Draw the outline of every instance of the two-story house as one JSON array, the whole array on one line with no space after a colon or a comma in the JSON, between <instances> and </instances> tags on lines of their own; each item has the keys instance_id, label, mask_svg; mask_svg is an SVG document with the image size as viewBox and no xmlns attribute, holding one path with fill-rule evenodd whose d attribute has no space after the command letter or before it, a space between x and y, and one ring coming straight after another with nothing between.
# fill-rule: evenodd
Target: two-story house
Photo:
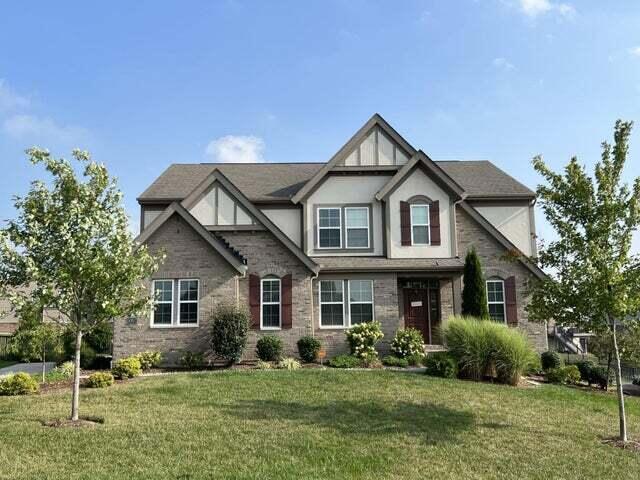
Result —
<instances>
[{"instance_id":1,"label":"two-story house","mask_svg":"<svg viewBox=\"0 0 640 480\"><path fill-rule=\"evenodd\" d=\"M314 335L320 339L330 355L347 350L344 330L357 323L375 320L381 322L385 337L381 349L387 348L397 329L410 326L421 330L426 344L440 344L439 328L448 317L461 311L462 269L466 252L474 245L481 258L487 283L487 302L492 319L522 329L540 351L547 347L545 326L527 321L528 282L545 274L528 258L535 254L534 192L487 161L434 161L408 143L377 113L326 163L201 164L172 164L138 199L141 206L141 231L138 241L148 245L151 251L165 251L167 260L149 282L156 295L155 309L149 317L121 319L115 323L114 358L149 349L161 350L172 363L183 350L206 351L211 312L217 303L229 302L250 307L252 319L247 358L253 357L255 342L265 333L283 337L288 355L296 355L296 341L303 335Z\"/></svg>"}]
</instances>

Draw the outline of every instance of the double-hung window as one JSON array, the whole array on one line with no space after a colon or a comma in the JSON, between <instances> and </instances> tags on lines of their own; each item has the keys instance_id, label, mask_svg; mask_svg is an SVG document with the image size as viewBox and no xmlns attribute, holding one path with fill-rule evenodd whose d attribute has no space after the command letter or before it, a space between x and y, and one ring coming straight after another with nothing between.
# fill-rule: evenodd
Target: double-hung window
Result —
<instances>
[{"instance_id":1,"label":"double-hung window","mask_svg":"<svg viewBox=\"0 0 640 480\"><path fill-rule=\"evenodd\" d=\"M350 324L353 325L365 322L373 321L374 317L373 298L373 280L350 280L348 285L349 289L349 304Z\"/></svg>"},{"instance_id":2,"label":"double-hung window","mask_svg":"<svg viewBox=\"0 0 640 480\"><path fill-rule=\"evenodd\" d=\"M182 279L178 281L178 296L179 300L178 321L178 325L198 325L198 320L199 287L199 281L196 279L190 279L182 280Z\"/></svg>"},{"instance_id":3,"label":"double-hung window","mask_svg":"<svg viewBox=\"0 0 640 480\"><path fill-rule=\"evenodd\" d=\"M505 306L504 283L501 279L493 279L486 282L487 294L487 299L489 314L490 318L495 321L505 323Z\"/></svg>"},{"instance_id":4,"label":"double-hung window","mask_svg":"<svg viewBox=\"0 0 640 480\"><path fill-rule=\"evenodd\" d=\"M341 280L320 280L319 285L320 309L320 327L342 327L346 326L344 311L344 282Z\"/></svg>"},{"instance_id":5,"label":"double-hung window","mask_svg":"<svg viewBox=\"0 0 640 480\"><path fill-rule=\"evenodd\" d=\"M268 277L261 280L261 329L277 329L281 328L281 279Z\"/></svg>"},{"instance_id":6,"label":"double-hung window","mask_svg":"<svg viewBox=\"0 0 640 480\"><path fill-rule=\"evenodd\" d=\"M318 248L342 248L342 227L341 208L318 208Z\"/></svg>"},{"instance_id":7,"label":"double-hung window","mask_svg":"<svg viewBox=\"0 0 640 480\"><path fill-rule=\"evenodd\" d=\"M429 230L430 226L429 221L429 204L414 204L410 206L411 220L411 245L430 245L430 237Z\"/></svg>"},{"instance_id":8,"label":"double-hung window","mask_svg":"<svg viewBox=\"0 0 640 480\"><path fill-rule=\"evenodd\" d=\"M151 321L152 325L159 326L171 326L173 315L173 280L153 280L154 304L154 308Z\"/></svg>"},{"instance_id":9,"label":"double-hung window","mask_svg":"<svg viewBox=\"0 0 640 480\"><path fill-rule=\"evenodd\" d=\"M369 207L345 207L346 248L369 248L369 240L370 236L369 229Z\"/></svg>"}]
</instances>

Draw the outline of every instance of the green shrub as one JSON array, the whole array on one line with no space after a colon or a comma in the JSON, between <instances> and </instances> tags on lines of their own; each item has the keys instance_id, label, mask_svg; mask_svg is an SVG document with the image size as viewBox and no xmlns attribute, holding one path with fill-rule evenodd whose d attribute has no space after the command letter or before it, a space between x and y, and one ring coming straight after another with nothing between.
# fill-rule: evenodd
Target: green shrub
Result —
<instances>
[{"instance_id":1,"label":"green shrub","mask_svg":"<svg viewBox=\"0 0 640 480\"><path fill-rule=\"evenodd\" d=\"M228 363L238 362L242 356L247 342L250 315L248 311L244 308L233 305L227 305L223 304L218 306L214 311L212 315L211 335L210 340L211 348L214 356Z\"/></svg>"},{"instance_id":2,"label":"green shrub","mask_svg":"<svg viewBox=\"0 0 640 480\"><path fill-rule=\"evenodd\" d=\"M409 361L405 358L400 358L396 356L392 355L388 355L384 357L383 356L382 361L383 365L393 367L398 367L405 368L409 366Z\"/></svg>"},{"instance_id":3,"label":"green shrub","mask_svg":"<svg viewBox=\"0 0 640 480\"><path fill-rule=\"evenodd\" d=\"M406 357L407 363L411 366L420 366L424 365L425 360L427 356L423 353L418 353Z\"/></svg>"},{"instance_id":4,"label":"green shrub","mask_svg":"<svg viewBox=\"0 0 640 480\"><path fill-rule=\"evenodd\" d=\"M298 350L300 357L304 362L311 363L316 361L319 352L321 348L321 342L317 338L310 336L304 336L299 339L297 343Z\"/></svg>"},{"instance_id":5,"label":"green shrub","mask_svg":"<svg viewBox=\"0 0 640 480\"><path fill-rule=\"evenodd\" d=\"M273 368L273 364L269 362L265 362L260 360L256 363L256 368L260 370L269 370Z\"/></svg>"},{"instance_id":6,"label":"green shrub","mask_svg":"<svg viewBox=\"0 0 640 480\"><path fill-rule=\"evenodd\" d=\"M278 368L280 369L293 370L297 370L301 368L301 365L299 361L294 358L283 358L278 364Z\"/></svg>"},{"instance_id":7,"label":"green shrub","mask_svg":"<svg viewBox=\"0 0 640 480\"><path fill-rule=\"evenodd\" d=\"M592 384L591 380L593 377L592 370L597 367L592 361L587 360L581 361L575 364L579 371L581 376L582 380L586 381L588 384Z\"/></svg>"},{"instance_id":8,"label":"green shrub","mask_svg":"<svg viewBox=\"0 0 640 480\"><path fill-rule=\"evenodd\" d=\"M521 376L529 372L537 362L538 356L532 348L525 336L518 330L499 325L500 328L495 329L493 333L495 345L494 345L493 358L498 381L502 383L513 385L517 385Z\"/></svg>"},{"instance_id":9,"label":"green shrub","mask_svg":"<svg viewBox=\"0 0 640 480\"><path fill-rule=\"evenodd\" d=\"M184 351L181 356L179 360L179 364L186 369L193 370L201 368L205 365L205 361L204 354L201 352Z\"/></svg>"},{"instance_id":10,"label":"green shrub","mask_svg":"<svg viewBox=\"0 0 640 480\"><path fill-rule=\"evenodd\" d=\"M264 361L277 361L281 358L281 354L283 349L283 343L281 339L274 335L265 335L259 339L256 345L256 351L258 358Z\"/></svg>"},{"instance_id":11,"label":"green shrub","mask_svg":"<svg viewBox=\"0 0 640 480\"><path fill-rule=\"evenodd\" d=\"M456 378L458 371L457 361L447 352L434 352L427 354L424 363L426 368L425 372L427 375L444 378Z\"/></svg>"},{"instance_id":12,"label":"green shrub","mask_svg":"<svg viewBox=\"0 0 640 480\"><path fill-rule=\"evenodd\" d=\"M491 372L494 347L494 330L499 324L489 321L481 320L471 317L453 317L448 321L444 331L444 336L449 352L458 363L459 372L462 376L476 380L480 380Z\"/></svg>"},{"instance_id":13,"label":"green shrub","mask_svg":"<svg viewBox=\"0 0 640 480\"><path fill-rule=\"evenodd\" d=\"M147 351L136 354L136 356L140 363L142 371L147 371L153 368L157 368L161 364L162 358L161 352L155 351Z\"/></svg>"},{"instance_id":14,"label":"green shrub","mask_svg":"<svg viewBox=\"0 0 640 480\"><path fill-rule=\"evenodd\" d=\"M95 372L89 376L85 384L89 388L105 388L113 385L114 381L114 376L109 372Z\"/></svg>"},{"instance_id":15,"label":"green shrub","mask_svg":"<svg viewBox=\"0 0 640 480\"><path fill-rule=\"evenodd\" d=\"M561 367L562 363L560 357L557 352L551 351L546 351L541 354L541 365L543 370L547 371Z\"/></svg>"},{"instance_id":16,"label":"green shrub","mask_svg":"<svg viewBox=\"0 0 640 480\"><path fill-rule=\"evenodd\" d=\"M583 354L563 353L559 353L560 360L563 364L568 365L576 364L583 361L590 361L598 365L599 361L598 356L591 354Z\"/></svg>"},{"instance_id":17,"label":"green shrub","mask_svg":"<svg viewBox=\"0 0 640 480\"><path fill-rule=\"evenodd\" d=\"M39 386L38 382L30 375L24 372L20 372L0 379L0 396L6 396L25 395L37 393Z\"/></svg>"},{"instance_id":18,"label":"green shrub","mask_svg":"<svg viewBox=\"0 0 640 480\"><path fill-rule=\"evenodd\" d=\"M399 358L406 358L410 356L421 354L424 352L424 340L420 331L414 328L407 328L402 330L398 330L395 335L391 345L391 351Z\"/></svg>"},{"instance_id":19,"label":"green shrub","mask_svg":"<svg viewBox=\"0 0 640 480\"><path fill-rule=\"evenodd\" d=\"M358 368L362 366L362 360L352 355L339 355L334 357L329 361L329 365L334 368Z\"/></svg>"},{"instance_id":20,"label":"green shrub","mask_svg":"<svg viewBox=\"0 0 640 480\"><path fill-rule=\"evenodd\" d=\"M480 320L468 317L455 317L450 319L444 331L445 339L451 356L457 361L459 372L462 376L476 380L480 380L486 376L495 376L499 382L515 385L523 374L528 373L537 360L536 354L524 335L519 331L489 320Z\"/></svg>"},{"instance_id":21,"label":"green shrub","mask_svg":"<svg viewBox=\"0 0 640 480\"><path fill-rule=\"evenodd\" d=\"M141 374L141 368L139 359L135 355L130 357L124 358L116 361L112 369L112 373L115 378L119 379L123 379L132 378L137 376Z\"/></svg>"},{"instance_id":22,"label":"green shrub","mask_svg":"<svg viewBox=\"0 0 640 480\"><path fill-rule=\"evenodd\" d=\"M612 377L611 379L612 372L608 372L606 368L600 365L596 365L591 369L590 374L588 381L590 385L596 385L603 390L607 390L608 386L612 383Z\"/></svg>"},{"instance_id":23,"label":"green shrub","mask_svg":"<svg viewBox=\"0 0 640 480\"><path fill-rule=\"evenodd\" d=\"M347 340L350 346L351 354L359 358L377 358L377 353L375 346L384 336L382 331L380 322L375 321L371 322L366 322L355 325L346 331Z\"/></svg>"},{"instance_id":24,"label":"green shrub","mask_svg":"<svg viewBox=\"0 0 640 480\"><path fill-rule=\"evenodd\" d=\"M573 365L568 366L560 367L552 369L547 372L547 379L550 383L561 384L575 384L579 383L581 379L579 370L577 366Z\"/></svg>"},{"instance_id":25,"label":"green shrub","mask_svg":"<svg viewBox=\"0 0 640 480\"><path fill-rule=\"evenodd\" d=\"M638 386L640 386L640 376L636 375L634 375L632 379L632 384Z\"/></svg>"}]
</instances>

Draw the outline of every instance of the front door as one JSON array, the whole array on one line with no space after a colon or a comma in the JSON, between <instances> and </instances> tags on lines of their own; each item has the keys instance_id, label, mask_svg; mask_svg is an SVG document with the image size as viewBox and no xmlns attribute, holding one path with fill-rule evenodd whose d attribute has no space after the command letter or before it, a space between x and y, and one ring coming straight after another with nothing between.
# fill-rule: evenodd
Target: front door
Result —
<instances>
[{"instance_id":1,"label":"front door","mask_svg":"<svg viewBox=\"0 0 640 480\"><path fill-rule=\"evenodd\" d=\"M425 343L431 344L431 335L428 318L429 314L429 299L427 294L428 290L424 289L404 288L404 307L405 327L408 328L410 327L418 330L422 333Z\"/></svg>"}]
</instances>

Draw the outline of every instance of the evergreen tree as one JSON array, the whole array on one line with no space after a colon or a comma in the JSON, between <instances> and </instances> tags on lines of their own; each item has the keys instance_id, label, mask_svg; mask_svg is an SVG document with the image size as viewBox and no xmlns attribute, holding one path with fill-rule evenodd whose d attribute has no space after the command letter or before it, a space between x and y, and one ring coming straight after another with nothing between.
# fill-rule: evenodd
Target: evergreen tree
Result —
<instances>
[{"instance_id":1,"label":"evergreen tree","mask_svg":"<svg viewBox=\"0 0 640 480\"><path fill-rule=\"evenodd\" d=\"M473 247L466 253L463 277L462 306L462 314L466 316L471 316L485 319L489 317L485 282L479 257Z\"/></svg>"}]
</instances>

